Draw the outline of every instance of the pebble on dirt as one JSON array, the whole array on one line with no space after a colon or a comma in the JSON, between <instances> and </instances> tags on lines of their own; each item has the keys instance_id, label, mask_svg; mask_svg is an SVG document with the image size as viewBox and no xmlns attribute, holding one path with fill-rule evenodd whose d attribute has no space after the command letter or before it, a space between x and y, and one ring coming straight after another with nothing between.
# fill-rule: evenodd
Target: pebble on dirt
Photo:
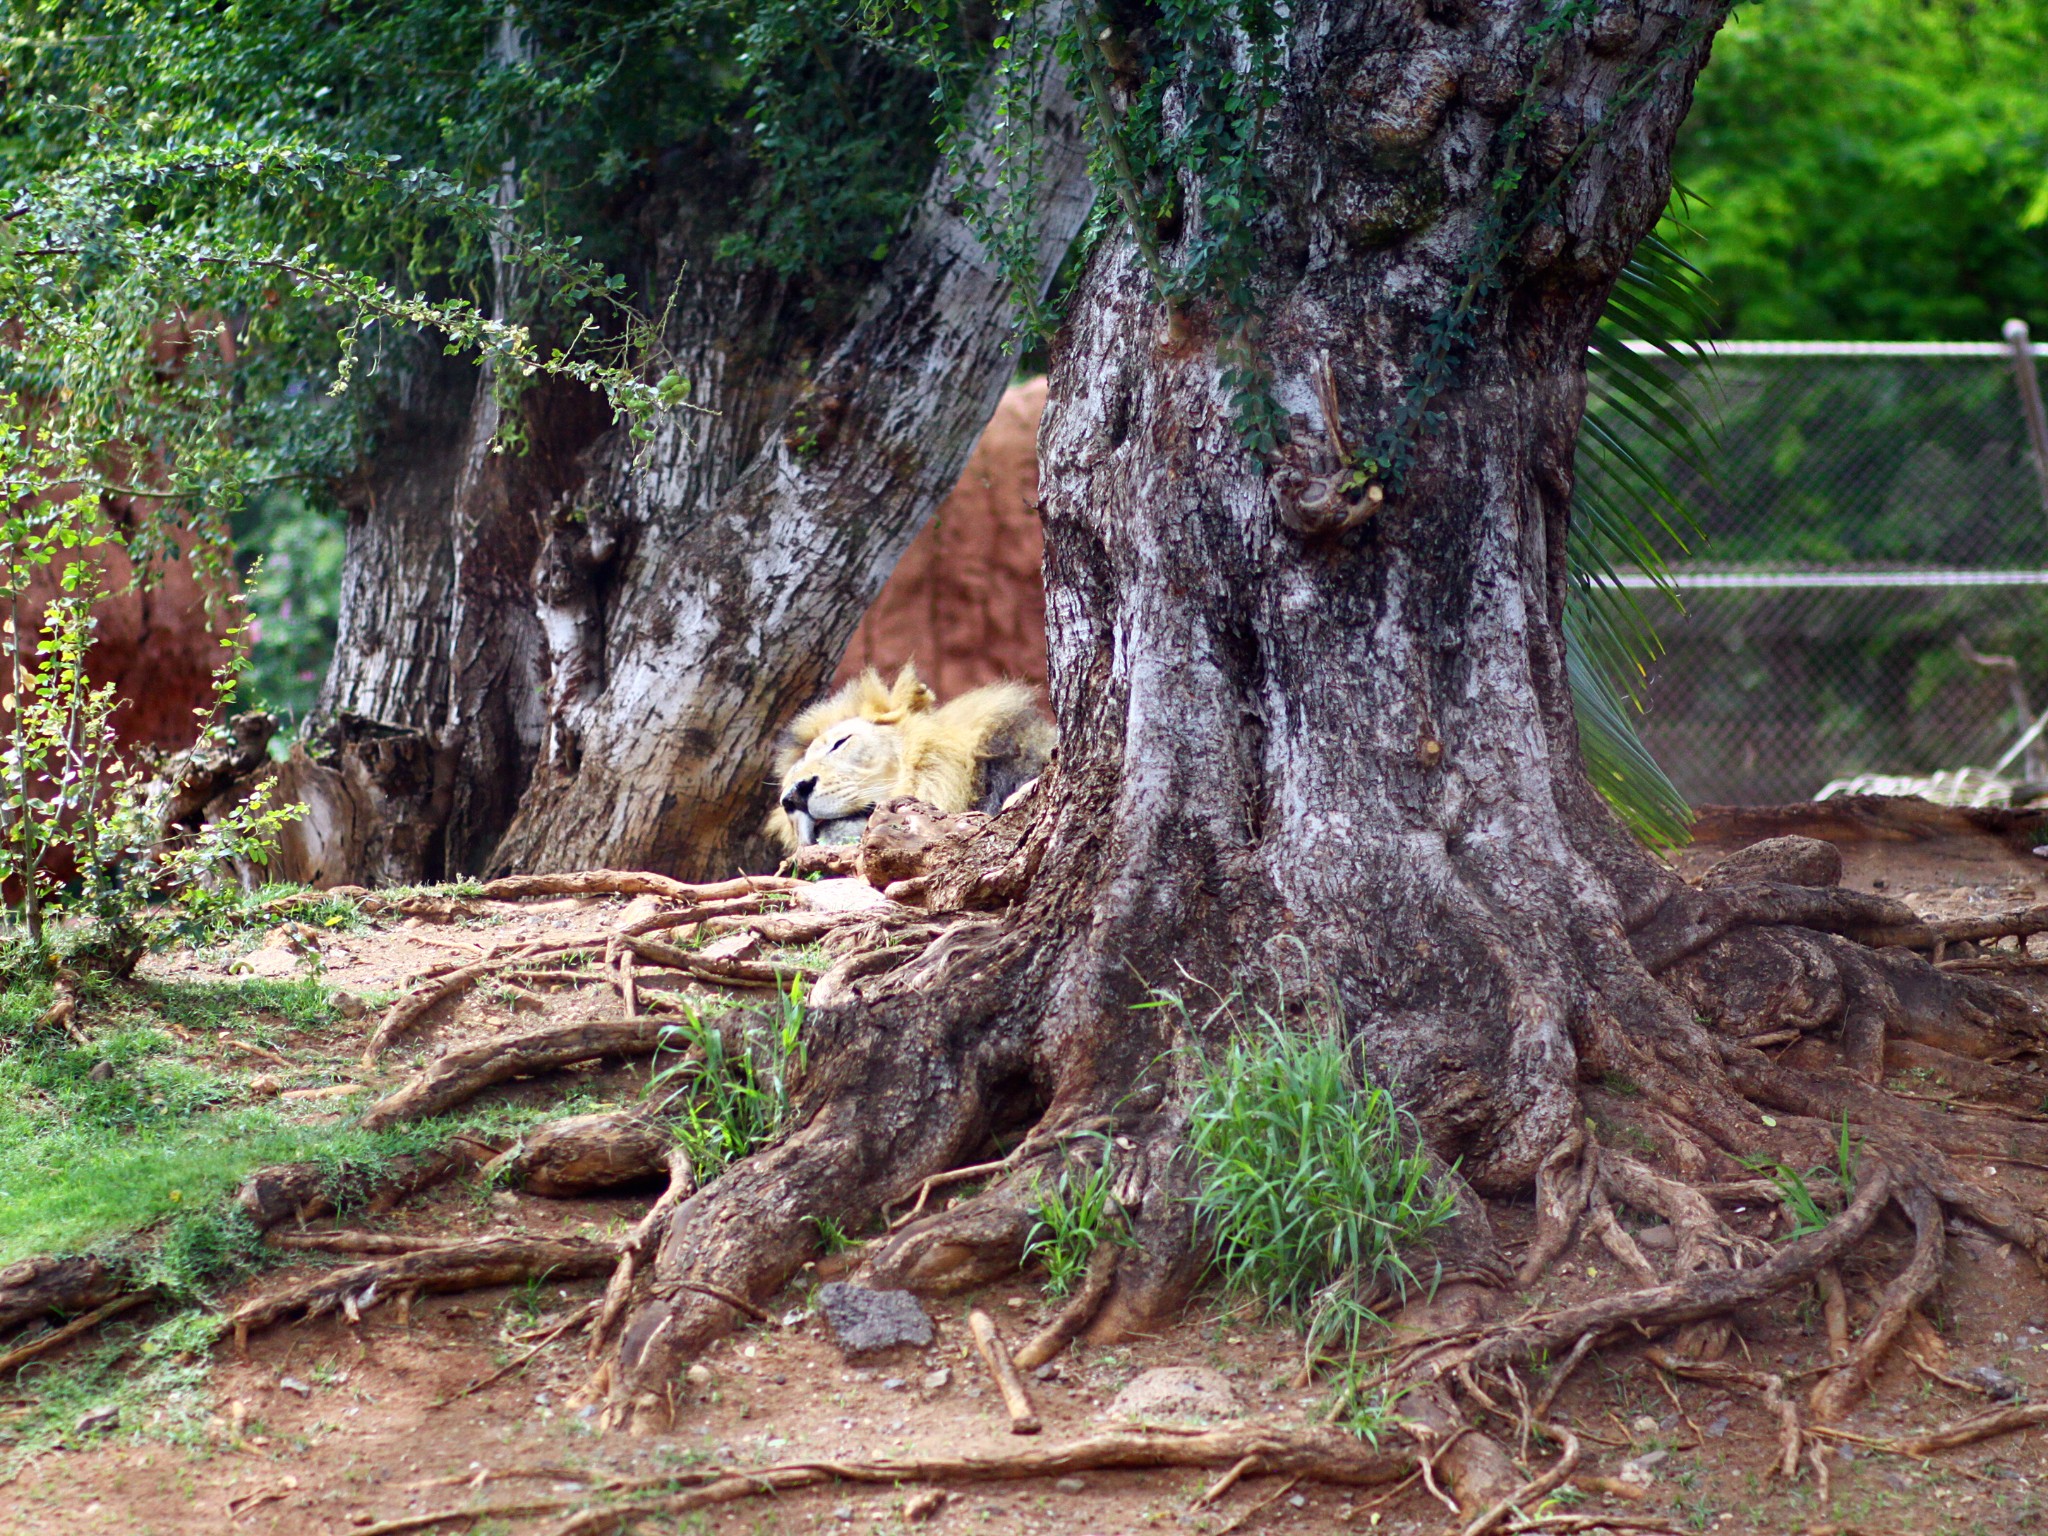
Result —
<instances>
[{"instance_id":1,"label":"pebble on dirt","mask_svg":"<svg viewBox=\"0 0 2048 1536\"><path fill-rule=\"evenodd\" d=\"M849 1356L874 1352L906 1344L922 1347L933 1341L931 1320L915 1297L905 1290L876 1291L843 1282L830 1282L818 1290L818 1305L840 1349Z\"/></svg>"}]
</instances>

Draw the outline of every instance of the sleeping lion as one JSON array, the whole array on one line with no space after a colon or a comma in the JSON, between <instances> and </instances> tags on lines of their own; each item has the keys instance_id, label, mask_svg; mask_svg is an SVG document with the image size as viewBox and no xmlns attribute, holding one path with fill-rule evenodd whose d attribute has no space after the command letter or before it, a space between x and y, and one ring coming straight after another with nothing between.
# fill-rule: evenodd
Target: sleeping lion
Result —
<instances>
[{"instance_id":1,"label":"sleeping lion","mask_svg":"<svg viewBox=\"0 0 2048 1536\"><path fill-rule=\"evenodd\" d=\"M888 687L872 668L796 718L780 758L780 801L766 829L786 851L808 843L857 843L871 810L895 796L913 796L944 812L997 811L1008 797L1043 770L1057 739L1054 729L1037 711L1029 688L1010 681L979 687L943 705L907 664Z\"/></svg>"}]
</instances>

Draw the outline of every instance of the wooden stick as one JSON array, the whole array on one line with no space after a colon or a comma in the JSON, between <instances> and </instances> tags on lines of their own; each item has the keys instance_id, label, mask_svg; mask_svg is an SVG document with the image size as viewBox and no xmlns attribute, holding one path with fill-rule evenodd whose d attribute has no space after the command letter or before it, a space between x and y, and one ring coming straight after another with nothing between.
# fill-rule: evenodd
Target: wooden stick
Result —
<instances>
[{"instance_id":1,"label":"wooden stick","mask_svg":"<svg viewBox=\"0 0 2048 1536\"><path fill-rule=\"evenodd\" d=\"M968 1324L977 1351L998 1385L1011 1421L1011 1433L1021 1435L1037 1434L1042 1428L1035 1409L993 1321L985 1312L975 1309L969 1313Z\"/></svg>"}]
</instances>

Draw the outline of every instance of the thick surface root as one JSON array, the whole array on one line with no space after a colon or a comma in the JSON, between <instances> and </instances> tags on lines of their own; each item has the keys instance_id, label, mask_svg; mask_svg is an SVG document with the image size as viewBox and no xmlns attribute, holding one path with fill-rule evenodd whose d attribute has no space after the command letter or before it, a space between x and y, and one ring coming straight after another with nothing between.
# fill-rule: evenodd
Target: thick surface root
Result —
<instances>
[{"instance_id":1,"label":"thick surface root","mask_svg":"<svg viewBox=\"0 0 2048 1536\"><path fill-rule=\"evenodd\" d=\"M1009 1481L1100 1471L1169 1468L1229 1468L1250 1458L1254 1471L1350 1486L1376 1486L1398 1481L1415 1467L1414 1454L1375 1448L1344 1432L1255 1425L1205 1430L1148 1429L1101 1434L1063 1445L967 1456L783 1463L736 1472L683 1470L639 1481L670 1488L679 1483L699 1486L634 1498L634 1480L618 1480L609 1490L628 1495L602 1507L580 1512L549 1528L549 1536L605 1536L631 1520L665 1516L829 1482L889 1485L924 1483L944 1484ZM362 1536L389 1536L455 1521L540 1515L573 1507L573 1499L524 1499L422 1514L366 1527Z\"/></svg>"},{"instance_id":2,"label":"thick surface root","mask_svg":"<svg viewBox=\"0 0 2048 1536\"><path fill-rule=\"evenodd\" d=\"M309 1319L339 1310L353 1321L376 1302L406 1293L460 1291L514 1283L535 1277L570 1279L605 1272L616 1261L617 1245L572 1239L541 1239L513 1236L462 1241L330 1271L276 1293L247 1302L228 1318L240 1346L251 1332L298 1313Z\"/></svg>"}]
</instances>

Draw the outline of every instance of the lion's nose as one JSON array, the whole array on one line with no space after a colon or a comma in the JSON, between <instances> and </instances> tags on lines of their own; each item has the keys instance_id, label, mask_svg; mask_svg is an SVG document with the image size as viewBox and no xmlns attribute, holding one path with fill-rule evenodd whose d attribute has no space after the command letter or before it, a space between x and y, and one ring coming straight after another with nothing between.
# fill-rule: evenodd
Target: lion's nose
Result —
<instances>
[{"instance_id":1,"label":"lion's nose","mask_svg":"<svg viewBox=\"0 0 2048 1536\"><path fill-rule=\"evenodd\" d=\"M817 784L817 779L813 777L800 781L784 793L781 799L781 805L785 812L794 813L805 810L811 795Z\"/></svg>"}]
</instances>

